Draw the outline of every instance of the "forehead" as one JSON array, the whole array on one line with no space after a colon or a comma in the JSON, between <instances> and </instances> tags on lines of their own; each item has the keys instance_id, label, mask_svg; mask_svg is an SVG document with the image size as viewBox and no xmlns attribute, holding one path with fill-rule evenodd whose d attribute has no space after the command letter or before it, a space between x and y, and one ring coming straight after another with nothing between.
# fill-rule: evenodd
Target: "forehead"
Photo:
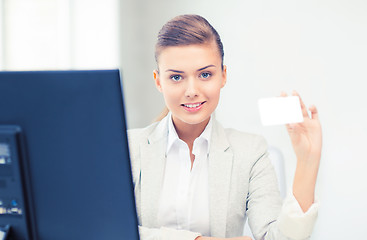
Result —
<instances>
[{"instance_id":1,"label":"forehead","mask_svg":"<svg viewBox=\"0 0 367 240\"><path fill-rule=\"evenodd\" d=\"M215 44L202 44L196 45L173 46L167 47L161 50L158 60L158 65L161 70L167 69L184 70L195 70L208 65L214 65L218 68L221 64L221 59L218 48Z\"/></svg>"}]
</instances>

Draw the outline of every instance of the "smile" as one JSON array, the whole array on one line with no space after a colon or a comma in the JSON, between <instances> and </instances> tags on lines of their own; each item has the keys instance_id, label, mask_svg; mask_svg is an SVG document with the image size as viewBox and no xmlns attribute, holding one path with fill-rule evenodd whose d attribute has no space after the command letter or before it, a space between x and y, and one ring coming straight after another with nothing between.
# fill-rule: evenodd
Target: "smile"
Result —
<instances>
[{"instance_id":1,"label":"smile","mask_svg":"<svg viewBox=\"0 0 367 240\"><path fill-rule=\"evenodd\" d=\"M187 104L189 105L183 104L185 107L194 108L195 108L201 105L202 104L204 103L200 103L196 104Z\"/></svg>"},{"instance_id":2,"label":"smile","mask_svg":"<svg viewBox=\"0 0 367 240\"><path fill-rule=\"evenodd\" d=\"M194 112L200 110L203 104L207 102L205 100L204 102L198 103L182 104L180 105L183 106L187 111Z\"/></svg>"}]
</instances>

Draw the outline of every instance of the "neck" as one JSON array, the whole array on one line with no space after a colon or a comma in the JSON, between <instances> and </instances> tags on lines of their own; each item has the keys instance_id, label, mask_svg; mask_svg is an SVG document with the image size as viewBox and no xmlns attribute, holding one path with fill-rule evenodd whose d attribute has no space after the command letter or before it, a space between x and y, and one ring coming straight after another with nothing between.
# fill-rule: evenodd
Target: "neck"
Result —
<instances>
[{"instance_id":1,"label":"neck","mask_svg":"<svg viewBox=\"0 0 367 240\"><path fill-rule=\"evenodd\" d=\"M201 135L208 123L210 119L210 118L200 123L196 124L189 124L181 121L173 117L173 123L179 138L186 142L188 145L192 145L195 139Z\"/></svg>"}]
</instances>

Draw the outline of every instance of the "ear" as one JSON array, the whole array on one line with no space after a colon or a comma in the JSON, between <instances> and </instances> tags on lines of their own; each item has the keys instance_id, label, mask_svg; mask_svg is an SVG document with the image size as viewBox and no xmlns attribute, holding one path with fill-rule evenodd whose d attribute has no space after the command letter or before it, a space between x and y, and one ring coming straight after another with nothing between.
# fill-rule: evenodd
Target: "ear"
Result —
<instances>
[{"instance_id":1,"label":"ear","mask_svg":"<svg viewBox=\"0 0 367 240\"><path fill-rule=\"evenodd\" d=\"M227 66L225 65L223 65L222 76L222 83L221 87L222 89L225 85L227 81Z\"/></svg>"},{"instance_id":2,"label":"ear","mask_svg":"<svg viewBox=\"0 0 367 240\"><path fill-rule=\"evenodd\" d=\"M162 88L159 76L159 74L158 70L154 70L153 73L153 75L156 87L158 90L158 91L162 92Z\"/></svg>"}]
</instances>

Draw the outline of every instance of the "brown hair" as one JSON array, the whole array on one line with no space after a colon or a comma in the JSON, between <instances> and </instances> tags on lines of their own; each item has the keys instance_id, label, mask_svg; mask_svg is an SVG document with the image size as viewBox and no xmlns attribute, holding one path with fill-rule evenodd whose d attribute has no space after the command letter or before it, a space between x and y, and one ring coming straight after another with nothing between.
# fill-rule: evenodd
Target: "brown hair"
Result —
<instances>
[{"instance_id":1,"label":"brown hair","mask_svg":"<svg viewBox=\"0 0 367 240\"><path fill-rule=\"evenodd\" d=\"M221 59L221 66L223 71L223 64L224 54L223 45L221 41L220 36L210 23L204 18L198 15L187 14L185 15L180 15L172 19L165 24L159 32L157 42L155 48L155 59L158 65L158 58L161 51L165 48L171 46L180 46L196 44L208 44L214 41L216 43ZM169 111L166 106L161 113L154 121L160 121L167 115Z\"/></svg>"},{"instance_id":2,"label":"brown hair","mask_svg":"<svg viewBox=\"0 0 367 240\"><path fill-rule=\"evenodd\" d=\"M215 41L222 61L221 60L222 70L223 68L223 62L224 54L223 45L221 41L220 36L210 23L204 18L198 15L187 14L185 15L180 15L172 19L165 24L159 32L155 50L155 59L158 64L158 58L161 51L163 48L171 46L177 46L197 44L206 44Z\"/></svg>"}]
</instances>

